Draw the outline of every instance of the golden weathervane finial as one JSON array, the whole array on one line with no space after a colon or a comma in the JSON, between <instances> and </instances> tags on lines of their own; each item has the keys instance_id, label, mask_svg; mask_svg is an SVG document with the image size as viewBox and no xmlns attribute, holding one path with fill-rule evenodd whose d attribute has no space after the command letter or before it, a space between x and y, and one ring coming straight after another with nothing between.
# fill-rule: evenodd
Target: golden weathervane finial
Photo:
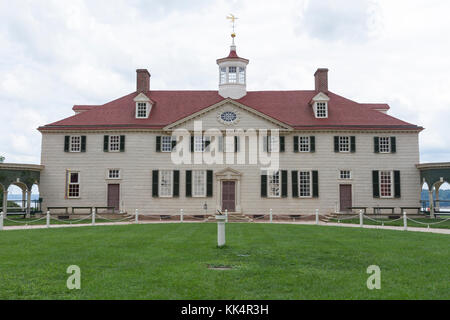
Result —
<instances>
[{"instance_id":1,"label":"golden weathervane finial","mask_svg":"<svg viewBox=\"0 0 450 320\"><path fill-rule=\"evenodd\" d=\"M232 32L231 36L233 39L233 43L234 41L234 39L236 35L235 32L235 20L239 19L237 18L239 17L236 17L232 14L231 13L225 18L231 20L232 24Z\"/></svg>"}]
</instances>

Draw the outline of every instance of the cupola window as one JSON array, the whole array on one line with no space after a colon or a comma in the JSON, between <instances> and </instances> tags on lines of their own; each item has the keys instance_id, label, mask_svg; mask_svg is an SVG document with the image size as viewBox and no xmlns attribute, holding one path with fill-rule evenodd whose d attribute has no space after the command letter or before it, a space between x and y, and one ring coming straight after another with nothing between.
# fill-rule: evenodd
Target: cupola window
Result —
<instances>
[{"instance_id":1,"label":"cupola window","mask_svg":"<svg viewBox=\"0 0 450 320\"><path fill-rule=\"evenodd\" d=\"M225 67L221 67L220 70L220 83L222 84L226 83L226 69Z\"/></svg>"},{"instance_id":2,"label":"cupola window","mask_svg":"<svg viewBox=\"0 0 450 320\"><path fill-rule=\"evenodd\" d=\"M237 67L229 67L228 72L228 77L229 83L236 83L237 81Z\"/></svg>"},{"instance_id":3,"label":"cupola window","mask_svg":"<svg viewBox=\"0 0 450 320\"><path fill-rule=\"evenodd\" d=\"M245 82L245 68L241 67L239 67L239 83L244 84Z\"/></svg>"}]
</instances>

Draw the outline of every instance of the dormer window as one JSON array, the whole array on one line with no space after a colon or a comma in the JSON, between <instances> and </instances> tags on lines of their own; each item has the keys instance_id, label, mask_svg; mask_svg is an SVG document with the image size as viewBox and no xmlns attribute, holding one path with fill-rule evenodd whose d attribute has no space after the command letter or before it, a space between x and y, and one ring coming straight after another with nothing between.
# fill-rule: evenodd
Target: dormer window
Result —
<instances>
[{"instance_id":1,"label":"dormer window","mask_svg":"<svg viewBox=\"0 0 450 320\"><path fill-rule=\"evenodd\" d=\"M328 117L327 102L316 102L316 109L315 107L316 118L326 118Z\"/></svg>"},{"instance_id":2,"label":"dormer window","mask_svg":"<svg viewBox=\"0 0 450 320\"><path fill-rule=\"evenodd\" d=\"M315 118L328 118L328 109L329 105L328 105L330 98L325 94L321 92L320 92L315 96L314 96L310 102L310 104L312 107L314 114Z\"/></svg>"},{"instance_id":3,"label":"dormer window","mask_svg":"<svg viewBox=\"0 0 450 320\"><path fill-rule=\"evenodd\" d=\"M147 118L148 116L148 110L147 103L145 102L137 102L136 118Z\"/></svg>"}]
</instances>

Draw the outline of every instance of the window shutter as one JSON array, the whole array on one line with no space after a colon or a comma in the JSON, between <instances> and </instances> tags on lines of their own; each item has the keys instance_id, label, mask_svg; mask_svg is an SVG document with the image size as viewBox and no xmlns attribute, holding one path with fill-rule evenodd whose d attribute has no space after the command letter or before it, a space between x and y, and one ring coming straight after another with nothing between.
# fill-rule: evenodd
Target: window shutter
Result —
<instances>
[{"instance_id":1,"label":"window shutter","mask_svg":"<svg viewBox=\"0 0 450 320\"><path fill-rule=\"evenodd\" d=\"M207 197L212 197L213 195L213 171L211 170L207 170L207 191L206 193Z\"/></svg>"},{"instance_id":2,"label":"window shutter","mask_svg":"<svg viewBox=\"0 0 450 320\"><path fill-rule=\"evenodd\" d=\"M109 137L108 135L104 135L104 146L103 150L104 152L108 152L109 150Z\"/></svg>"},{"instance_id":3,"label":"window shutter","mask_svg":"<svg viewBox=\"0 0 450 320\"><path fill-rule=\"evenodd\" d=\"M171 149L173 152L176 148L177 142L176 137L172 137L171 140Z\"/></svg>"},{"instance_id":4,"label":"window shutter","mask_svg":"<svg viewBox=\"0 0 450 320\"><path fill-rule=\"evenodd\" d=\"M298 171L293 171L291 172L292 192L292 197L294 197L294 198L299 196L298 189Z\"/></svg>"},{"instance_id":5,"label":"window shutter","mask_svg":"<svg viewBox=\"0 0 450 320\"><path fill-rule=\"evenodd\" d=\"M280 136L279 139L279 152L285 152L285 136Z\"/></svg>"},{"instance_id":6,"label":"window shutter","mask_svg":"<svg viewBox=\"0 0 450 320\"><path fill-rule=\"evenodd\" d=\"M375 170L373 171L372 171L373 189L373 196L374 198L378 198L380 197L379 192L379 171Z\"/></svg>"},{"instance_id":7,"label":"window shutter","mask_svg":"<svg viewBox=\"0 0 450 320\"><path fill-rule=\"evenodd\" d=\"M69 152L70 138L70 136L65 136L64 145L64 152Z\"/></svg>"},{"instance_id":8,"label":"window shutter","mask_svg":"<svg viewBox=\"0 0 450 320\"><path fill-rule=\"evenodd\" d=\"M156 152L161 152L161 136L157 136L156 139Z\"/></svg>"},{"instance_id":9,"label":"window shutter","mask_svg":"<svg viewBox=\"0 0 450 320\"><path fill-rule=\"evenodd\" d=\"M295 153L299 152L299 138L298 136L294 136L293 139L294 148L294 152L297 152Z\"/></svg>"},{"instance_id":10,"label":"window shutter","mask_svg":"<svg viewBox=\"0 0 450 320\"><path fill-rule=\"evenodd\" d=\"M194 136L191 136L191 140L190 147L191 152L194 152Z\"/></svg>"},{"instance_id":11,"label":"window shutter","mask_svg":"<svg viewBox=\"0 0 450 320\"><path fill-rule=\"evenodd\" d=\"M187 170L186 173L186 197L191 197L192 195L192 172L191 170Z\"/></svg>"},{"instance_id":12,"label":"window shutter","mask_svg":"<svg viewBox=\"0 0 450 320\"><path fill-rule=\"evenodd\" d=\"M222 135L218 136L217 135L218 143L218 150L219 152L223 152L224 150L223 146L224 144L223 142L224 140Z\"/></svg>"},{"instance_id":13,"label":"window shutter","mask_svg":"<svg viewBox=\"0 0 450 320\"><path fill-rule=\"evenodd\" d=\"M239 152L240 147L239 142L240 144L240 140L238 136L235 136L234 139L234 152Z\"/></svg>"},{"instance_id":14,"label":"window shutter","mask_svg":"<svg viewBox=\"0 0 450 320\"><path fill-rule=\"evenodd\" d=\"M126 136L122 135L120 137L120 152L124 152L125 150L125 137Z\"/></svg>"},{"instance_id":15,"label":"window shutter","mask_svg":"<svg viewBox=\"0 0 450 320\"><path fill-rule=\"evenodd\" d=\"M288 195L288 174L286 170L282 170L281 173L281 196L283 197L287 197Z\"/></svg>"},{"instance_id":16,"label":"window shutter","mask_svg":"<svg viewBox=\"0 0 450 320\"><path fill-rule=\"evenodd\" d=\"M315 152L315 136L310 136L310 152Z\"/></svg>"},{"instance_id":17,"label":"window shutter","mask_svg":"<svg viewBox=\"0 0 450 320\"><path fill-rule=\"evenodd\" d=\"M79 151L83 152L86 152L86 136L81 136L81 150Z\"/></svg>"},{"instance_id":18,"label":"window shutter","mask_svg":"<svg viewBox=\"0 0 450 320\"><path fill-rule=\"evenodd\" d=\"M375 153L379 153L379 137L374 137L374 151Z\"/></svg>"},{"instance_id":19,"label":"window shutter","mask_svg":"<svg viewBox=\"0 0 450 320\"><path fill-rule=\"evenodd\" d=\"M339 152L339 138L338 136L334 136L334 152Z\"/></svg>"},{"instance_id":20,"label":"window shutter","mask_svg":"<svg viewBox=\"0 0 450 320\"><path fill-rule=\"evenodd\" d=\"M391 142L390 140L391 144L391 153L396 153L396 137L392 137L390 138Z\"/></svg>"},{"instance_id":21,"label":"window shutter","mask_svg":"<svg viewBox=\"0 0 450 320\"><path fill-rule=\"evenodd\" d=\"M263 174L262 176L261 174L261 197L267 197L267 175Z\"/></svg>"},{"instance_id":22,"label":"window shutter","mask_svg":"<svg viewBox=\"0 0 450 320\"><path fill-rule=\"evenodd\" d=\"M179 189L180 175L180 171L178 170L174 170L173 173L173 197L179 197Z\"/></svg>"},{"instance_id":23,"label":"window shutter","mask_svg":"<svg viewBox=\"0 0 450 320\"><path fill-rule=\"evenodd\" d=\"M159 195L158 191L159 183L159 174L158 170L153 170L152 175L152 196L154 197L158 197Z\"/></svg>"},{"instance_id":24,"label":"window shutter","mask_svg":"<svg viewBox=\"0 0 450 320\"><path fill-rule=\"evenodd\" d=\"M351 136L350 138L351 142L351 151L352 153L356 152L356 138L355 136Z\"/></svg>"},{"instance_id":25,"label":"window shutter","mask_svg":"<svg viewBox=\"0 0 450 320\"><path fill-rule=\"evenodd\" d=\"M312 196L316 198L317 197L319 197L319 186L318 175L318 171L312 171L312 180L313 184L312 186L313 192Z\"/></svg>"},{"instance_id":26,"label":"window shutter","mask_svg":"<svg viewBox=\"0 0 450 320\"><path fill-rule=\"evenodd\" d=\"M204 137L205 141L205 151L209 151L210 150L210 146L209 148L211 141L211 137Z\"/></svg>"},{"instance_id":27,"label":"window shutter","mask_svg":"<svg viewBox=\"0 0 450 320\"><path fill-rule=\"evenodd\" d=\"M261 137L263 138L263 152L268 152L268 138L270 137L266 136Z\"/></svg>"},{"instance_id":28,"label":"window shutter","mask_svg":"<svg viewBox=\"0 0 450 320\"><path fill-rule=\"evenodd\" d=\"M401 196L401 186L400 175L400 171L394 171L394 194L395 198L400 198Z\"/></svg>"}]
</instances>

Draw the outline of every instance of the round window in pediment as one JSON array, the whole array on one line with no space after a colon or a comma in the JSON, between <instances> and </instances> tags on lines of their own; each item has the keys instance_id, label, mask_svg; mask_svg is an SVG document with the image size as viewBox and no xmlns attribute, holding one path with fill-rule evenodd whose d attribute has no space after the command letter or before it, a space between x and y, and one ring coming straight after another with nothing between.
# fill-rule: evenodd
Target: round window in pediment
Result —
<instances>
[{"instance_id":1,"label":"round window in pediment","mask_svg":"<svg viewBox=\"0 0 450 320\"><path fill-rule=\"evenodd\" d=\"M226 123L233 123L237 118L237 114L235 112L229 111L224 111L220 116L221 120Z\"/></svg>"}]
</instances>

